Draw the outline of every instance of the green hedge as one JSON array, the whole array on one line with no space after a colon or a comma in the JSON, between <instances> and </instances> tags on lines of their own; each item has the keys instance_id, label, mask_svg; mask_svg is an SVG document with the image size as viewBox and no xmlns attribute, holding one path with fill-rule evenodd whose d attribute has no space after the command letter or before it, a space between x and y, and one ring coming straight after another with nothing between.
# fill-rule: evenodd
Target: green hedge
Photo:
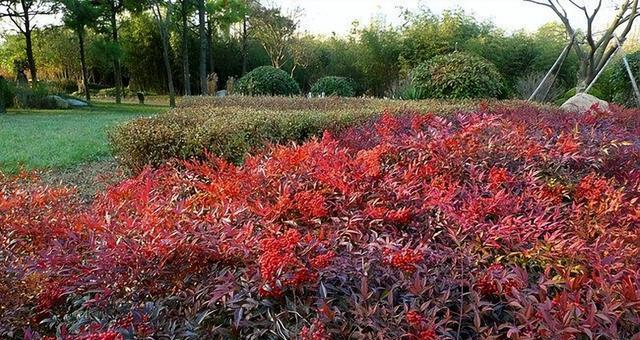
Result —
<instances>
[{"instance_id":1,"label":"green hedge","mask_svg":"<svg viewBox=\"0 0 640 340\"><path fill-rule=\"evenodd\" d=\"M255 69L248 73L239 80L236 86L236 90L241 94L253 96L288 96L300 94L300 88L296 81L285 71L269 66L263 66Z\"/></svg>"},{"instance_id":2,"label":"green hedge","mask_svg":"<svg viewBox=\"0 0 640 340\"><path fill-rule=\"evenodd\" d=\"M501 94L502 84L501 76L495 65L480 56L461 52L455 52L450 54L437 56L415 68L412 72L412 77L414 85L423 95L429 98L444 99L467 99L496 98Z\"/></svg>"},{"instance_id":3,"label":"green hedge","mask_svg":"<svg viewBox=\"0 0 640 340\"><path fill-rule=\"evenodd\" d=\"M311 89L311 93L316 96L324 95L327 96L352 97L355 96L355 91L352 80L344 77L328 76L330 77L324 77L320 79L313 85Z\"/></svg>"},{"instance_id":4,"label":"green hedge","mask_svg":"<svg viewBox=\"0 0 640 340\"><path fill-rule=\"evenodd\" d=\"M181 159L202 158L206 150L231 162L240 163L246 155L270 143L303 142L314 136L319 136L326 130L335 132L377 116L382 112L431 112L441 114L476 108L479 102L471 101L399 101L336 97L326 98L247 97L231 96L226 98L204 97L186 98L179 107L167 113L147 118L140 118L115 127L108 134L112 149L119 162L136 174L147 165L158 166L173 158ZM503 105L522 105L519 101ZM503 104L496 102L495 106Z\"/></svg>"}]
</instances>

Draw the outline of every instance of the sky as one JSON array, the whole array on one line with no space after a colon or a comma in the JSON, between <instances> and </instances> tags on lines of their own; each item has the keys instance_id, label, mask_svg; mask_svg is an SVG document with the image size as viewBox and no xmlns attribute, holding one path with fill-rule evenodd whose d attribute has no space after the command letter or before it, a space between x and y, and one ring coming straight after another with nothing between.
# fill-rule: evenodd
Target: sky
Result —
<instances>
[{"instance_id":1,"label":"sky","mask_svg":"<svg viewBox=\"0 0 640 340\"><path fill-rule=\"evenodd\" d=\"M317 35L323 35L327 36L332 34L345 35L349 33L352 27L352 23L357 20L362 24L370 22L372 18L383 18L388 24L402 24L401 17L402 8L413 10L428 8L434 13L438 14L445 10L450 9L462 8L470 14L482 20L490 20L499 27L509 32L522 29L532 31L549 22L558 20L553 12L548 8L519 0L261 0L264 5L281 7L287 12L297 7L301 8L304 14L300 21L302 30ZM596 25L602 28L614 16L614 10L612 4L620 0L605 0L602 12L598 17L604 20ZM569 11L571 19L575 26L579 27L581 23L585 22L583 14L575 9ZM579 0L589 8L593 8L599 0ZM49 24L56 20L49 17L37 21L40 25ZM0 36L2 30L10 27L6 21L0 24ZM560 0L567 4L569 0Z\"/></svg>"},{"instance_id":2,"label":"sky","mask_svg":"<svg viewBox=\"0 0 640 340\"><path fill-rule=\"evenodd\" d=\"M521 29L532 31L549 22L557 20L554 13L548 8L518 0L353 0L272 0L264 3L278 5L288 10L299 6L304 12L301 25L303 29L313 34L328 35L335 33L341 35L348 33L352 27L352 23L355 19L364 24L370 22L371 18L382 17L390 24L401 24L400 18L401 8L415 9L428 7L433 13L439 13L447 9L463 8L479 19L488 19L492 21L499 27L511 32ZM614 10L611 4L605 1L601 17L611 18ZM576 23L584 21L584 15L577 11L570 11L570 15ZM598 0L581 0L591 9L597 4ZM601 22L599 26L605 25Z\"/></svg>"}]
</instances>

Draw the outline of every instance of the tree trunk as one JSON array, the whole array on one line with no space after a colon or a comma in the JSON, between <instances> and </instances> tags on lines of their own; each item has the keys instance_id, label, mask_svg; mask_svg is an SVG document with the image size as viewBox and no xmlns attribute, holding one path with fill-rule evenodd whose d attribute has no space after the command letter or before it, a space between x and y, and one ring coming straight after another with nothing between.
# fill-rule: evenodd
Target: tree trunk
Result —
<instances>
[{"instance_id":1,"label":"tree trunk","mask_svg":"<svg viewBox=\"0 0 640 340\"><path fill-rule=\"evenodd\" d=\"M583 93L594 80L599 70L595 68L593 60L589 60L588 55L584 60L580 60L580 63L578 71L577 78L576 93Z\"/></svg>"},{"instance_id":2,"label":"tree trunk","mask_svg":"<svg viewBox=\"0 0 640 340\"><path fill-rule=\"evenodd\" d=\"M167 74L168 89L169 91L170 107L176 107L176 101L175 97L176 97L174 85L173 80L171 65L169 55L169 50L167 32L162 39L163 51L163 56L165 67Z\"/></svg>"},{"instance_id":3,"label":"tree trunk","mask_svg":"<svg viewBox=\"0 0 640 340\"><path fill-rule=\"evenodd\" d=\"M26 42L26 53L32 80L32 87L36 87L38 82L37 73L37 69L34 57L33 52L31 29L29 14L25 8L24 18L24 22L25 28L24 34Z\"/></svg>"},{"instance_id":4,"label":"tree trunk","mask_svg":"<svg viewBox=\"0 0 640 340\"><path fill-rule=\"evenodd\" d=\"M170 107L176 107L176 97L171 65L169 54L169 41L167 25L162 16L161 8L156 4L156 17L159 26L162 43L163 59L167 75L167 80L169 93ZM171 11L169 9L166 15L168 19L171 15Z\"/></svg>"},{"instance_id":5,"label":"tree trunk","mask_svg":"<svg viewBox=\"0 0 640 340\"><path fill-rule=\"evenodd\" d=\"M248 46L247 42L248 38L248 23L247 16L245 16L243 20L243 25L242 46L242 76L244 76L247 72Z\"/></svg>"},{"instance_id":6,"label":"tree trunk","mask_svg":"<svg viewBox=\"0 0 640 340\"><path fill-rule=\"evenodd\" d=\"M183 66L184 88L184 94L187 96L191 96L191 85L190 68L189 55L188 32L188 19L187 15L188 3L189 0L183 0L182 3L182 50Z\"/></svg>"},{"instance_id":7,"label":"tree trunk","mask_svg":"<svg viewBox=\"0 0 640 340\"><path fill-rule=\"evenodd\" d=\"M579 67L576 76L577 83L576 84L576 93L581 93L585 91L588 85L587 83L586 74L586 70L585 63L581 60L580 59Z\"/></svg>"},{"instance_id":8,"label":"tree trunk","mask_svg":"<svg viewBox=\"0 0 640 340\"><path fill-rule=\"evenodd\" d=\"M115 95L116 103L119 104L122 102L122 94L123 90L122 75L122 71L120 59L119 55L115 55L113 63L115 83ZM115 45L119 45L118 31L117 22L117 12L114 0L112 0L111 5L111 14L110 21L112 33L112 39Z\"/></svg>"},{"instance_id":9,"label":"tree trunk","mask_svg":"<svg viewBox=\"0 0 640 340\"><path fill-rule=\"evenodd\" d=\"M85 47L84 34L83 30L79 30L78 33L80 53L80 57L82 73L83 81L83 90L87 101L91 100L90 96L89 87L88 73L86 65L85 51Z\"/></svg>"},{"instance_id":10,"label":"tree trunk","mask_svg":"<svg viewBox=\"0 0 640 340\"><path fill-rule=\"evenodd\" d=\"M215 61L213 57L213 35L214 37L213 19L209 17L208 22L207 36L208 62L208 72L210 73L214 73L215 71L214 65Z\"/></svg>"},{"instance_id":11,"label":"tree trunk","mask_svg":"<svg viewBox=\"0 0 640 340\"><path fill-rule=\"evenodd\" d=\"M208 95L207 70L207 51L206 22L205 16L206 14L205 4L204 0L198 0L199 24L200 53L199 67L200 79L201 95Z\"/></svg>"}]
</instances>

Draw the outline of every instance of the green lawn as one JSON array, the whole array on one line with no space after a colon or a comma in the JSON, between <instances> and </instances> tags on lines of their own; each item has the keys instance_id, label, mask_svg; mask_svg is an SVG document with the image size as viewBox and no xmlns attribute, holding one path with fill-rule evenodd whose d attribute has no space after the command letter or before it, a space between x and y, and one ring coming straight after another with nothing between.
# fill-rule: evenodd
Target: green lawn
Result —
<instances>
[{"instance_id":1,"label":"green lawn","mask_svg":"<svg viewBox=\"0 0 640 340\"><path fill-rule=\"evenodd\" d=\"M162 112L166 110L165 106L126 104L121 105L102 103L93 103L92 107L83 109L63 110L11 110L6 114L0 116L0 171L14 173L22 167L28 170L35 169L63 169L76 166L88 162L100 160L110 155L106 132L109 128L121 122L141 116L146 116Z\"/></svg>"}]
</instances>

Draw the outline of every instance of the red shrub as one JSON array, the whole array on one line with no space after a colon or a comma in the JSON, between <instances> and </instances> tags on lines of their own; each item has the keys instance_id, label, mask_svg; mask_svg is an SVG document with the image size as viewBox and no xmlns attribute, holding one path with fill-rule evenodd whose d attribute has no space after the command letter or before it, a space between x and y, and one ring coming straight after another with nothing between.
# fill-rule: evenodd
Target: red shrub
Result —
<instances>
[{"instance_id":1,"label":"red shrub","mask_svg":"<svg viewBox=\"0 0 640 340\"><path fill-rule=\"evenodd\" d=\"M585 114L564 114L527 107L516 110L485 106L483 111L445 118L428 115L389 116L334 137L328 135L300 146L274 146L268 152L249 158L241 168L217 159L145 172L114 187L85 209L74 203L71 192L29 185L23 180L0 179L0 263L5 274L0 281L0 336L33 338L59 333L65 338L111 337L248 338L412 338L417 339L507 337L525 339L551 338L631 338L640 332L640 136L640 122L637 111L592 112Z\"/></svg>"},{"instance_id":2,"label":"red shrub","mask_svg":"<svg viewBox=\"0 0 640 340\"><path fill-rule=\"evenodd\" d=\"M305 326L301 331L299 336L300 340L327 340L331 337L327 335L326 327L318 320L314 320L312 324L311 328Z\"/></svg>"}]
</instances>

